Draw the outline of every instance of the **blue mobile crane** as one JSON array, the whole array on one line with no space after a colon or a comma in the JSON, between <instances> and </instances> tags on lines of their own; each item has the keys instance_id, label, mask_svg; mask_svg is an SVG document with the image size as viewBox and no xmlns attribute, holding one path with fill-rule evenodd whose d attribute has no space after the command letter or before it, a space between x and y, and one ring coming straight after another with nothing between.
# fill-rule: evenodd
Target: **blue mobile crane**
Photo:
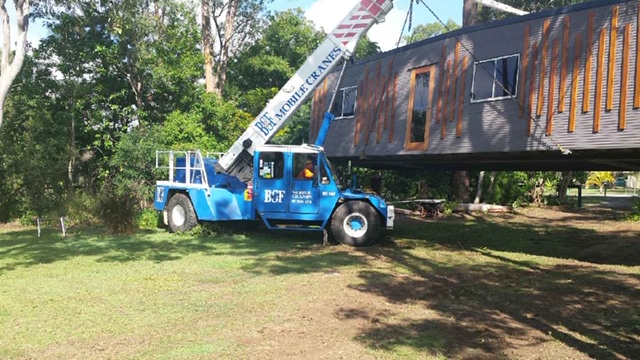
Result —
<instances>
[{"instance_id":1,"label":"blue mobile crane","mask_svg":"<svg viewBox=\"0 0 640 360\"><path fill-rule=\"evenodd\" d=\"M333 117L331 113L327 112L315 143L299 145L265 145L277 132L334 67L342 60L344 65L351 56L359 39L376 23L382 22L385 15L393 8L392 0L360 0L263 110L223 156L218 159L202 155L200 151L157 151L155 167L167 169L168 180L157 181L154 203L155 209L162 211L165 224L174 232L189 231L201 221L262 220L268 229L324 231L326 241L329 232L340 243L352 246L372 245L384 229L393 228L394 210L380 196L355 189L341 189L336 174L322 147Z\"/></svg>"}]
</instances>

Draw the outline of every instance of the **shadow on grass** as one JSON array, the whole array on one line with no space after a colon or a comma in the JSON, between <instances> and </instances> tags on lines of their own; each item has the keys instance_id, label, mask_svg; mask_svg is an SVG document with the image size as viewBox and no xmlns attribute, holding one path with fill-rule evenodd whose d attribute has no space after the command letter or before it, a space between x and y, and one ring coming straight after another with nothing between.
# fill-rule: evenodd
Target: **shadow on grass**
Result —
<instances>
[{"instance_id":1,"label":"shadow on grass","mask_svg":"<svg viewBox=\"0 0 640 360\"><path fill-rule=\"evenodd\" d=\"M437 313L436 317L406 320L399 324L380 325L365 331L360 338L369 346L392 351L405 346L418 350L455 358L508 356L508 352L520 344L530 347L545 343L559 342L593 358L602 359L626 358L633 359L640 358L640 294L637 277L587 267L560 265L540 269L521 262L501 257L492 257L499 262L454 267L410 254L405 250L395 256L414 276L400 278L376 271L361 271L360 276L364 283L351 286L356 290L377 295L389 302L419 304ZM527 354L533 356L572 358L572 354L557 354L552 349L550 354Z\"/></svg>"},{"instance_id":2,"label":"shadow on grass","mask_svg":"<svg viewBox=\"0 0 640 360\"><path fill-rule=\"evenodd\" d=\"M273 252L285 251L297 246L305 248L321 243L322 235L313 236L297 233L269 233L262 231L250 231L245 234L232 234L228 232L207 237L175 235L162 230L142 231L129 235L108 235L95 228L77 229L66 237L53 230L45 230L40 238L34 229L29 229L0 233L0 274L15 269L67 260L76 257L88 256L95 257L97 262L126 262L142 260L158 262L177 260L189 254L252 256L260 256Z\"/></svg>"},{"instance_id":3,"label":"shadow on grass","mask_svg":"<svg viewBox=\"0 0 640 360\"><path fill-rule=\"evenodd\" d=\"M599 231L572 226L568 222L550 220L529 215L519 215L531 218L532 222L510 221L513 215L504 215L487 218L480 216L463 219L451 218L428 222L406 218L396 227L393 237L414 240L421 244L441 246L452 250L469 249L485 249L576 260L600 264L640 266L640 231ZM578 220L591 221L589 215L577 215Z\"/></svg>"},{"instance_id":4,"label":"shadow on grass","mask_svg":"<svg viewBox=\"0 0 640 360\"><path fill-rule=\"evenodd\" d=\"M242 270L268 275L299 274L314 272L338 272L345 267L359 270L358 281L348 286L355 291L374 295L384 302L423 308L427 311L422 315L386 322L391 315L364 308L341 308L335 316L346 319L361 318L370 320L356 339L371 348L392 351L407 347L419 352L455 358L484 358L509 357L509 351L536 351L547 346L551 354L518 354L519 357L571 358L575 353L557 354L553 345L557 342L593 358L640 358L640 276L560 259L549 266L542 261L517 260L494 251L590 261L606 264L638 265L638 244L633 242L625 253L608 250L599 255L584 251L596 244L609 246L624 234L604 233L556 224L510 222L478 217L470 220L404 221L393 235L404 240L359 250L336 247L322 248L316 246L322 237L303 233L288 234L262 231L245 235L227 235L209 238L179 237L156 231L127 236L109 236L93 232L81 233L65 238L50 233L37 239L32 230L0 233L0 272L42 263L49 263L80 256L95 256L98 261L125 262L138 260L169 261L194 253L216 256L233 255L253 258ZM430 255L430 248L447 251L459 260L480 257L484 260L457 265ZM377 270L382 260L386 267L408 269L402 275Z\"/></svg>"}]
</instances>

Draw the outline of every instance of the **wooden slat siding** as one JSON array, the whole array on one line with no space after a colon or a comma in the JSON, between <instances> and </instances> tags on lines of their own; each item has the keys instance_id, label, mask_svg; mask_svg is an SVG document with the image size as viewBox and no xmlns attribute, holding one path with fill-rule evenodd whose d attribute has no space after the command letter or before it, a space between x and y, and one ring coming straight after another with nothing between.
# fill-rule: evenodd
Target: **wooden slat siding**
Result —
<instances>
[{"instance_id":1,"label":"wooden slat siding","mask_svg":"<svg viewBox=\"0 0 640 360\"><path fill-rule=\"evenodd\" d=\"M529 96L528 111L527 116L528 126L527 135L530 136L532 127L533 108L534 100L535 84L537 76L536 67L537 63L538 51L538 44L534 43L532 47L531 72L529 78Z\"/></svg>"},{"instance_id":2,"label":"wooden slat siding","mask_svg":"<svg viewBox=\"0 0 640 360\"><path fill-rule=\"evenodd\" d=\"M368 64L365 68L365 72L362 89L361 100L360 105L362 109L361 113L360 120L357 125L358 140L358 144L360 143L360 139L362 132L363 134L364 127L366 123L369 110L368 102L369 78L369 68Z\"/></svg>"},{"instance_id":3,"label":"wooden slat siding","mask_svg":"<svg viewBox=\"0 0 640 360\"><path fill-rule=\"evenodd\" d=\"M544 23L543 28L541 51L540 70L538 94L536 115L539 117L542 115L543 107L545 101L544 98L544 91L546 76L546 71L547 57L549 34L550 20L546 20Z\"/></svg>"},{"instance_id":4,"label":"wooden slat siding","mask_svg":"<svg viewBox=\"0 0 640 360\"><path fill-rule=\"evenodd\" d=\"M388 87L390 72L384 75L381 80L380 87L380 94L379 103L378 107L380 108L378 112L377 129L376 143L380 143L382 134L382 130L383 126L386 116L386 109L387 95L386 90ZM388 64L391 65L391 60Z\"/></svg>"},{"instance_id":5,"label":"wooden slat siding","mask_svg":"<svg viewBox=\"0 0 640 360\"><path fill-rule=\"evenodd\" d=\"M441 69L439 77L438 95L438 99L436 111L436 118L435 122L438 123L442 118L444 95L444 88L445 78L447 73L445 70L447 53L446 52L446 46L443 45L442 49L441 62Z\"/></svg>"},{"instance_id":6,"label":"wooden slat siding","mask_svg":"<svg viewBox=\"0 0 640 360\"><path fill-rule=\"evenodd\" d=\"M456 130L456 137L460 138L462 134L462 126L465 94L466 78L466 74L468 70L468 57L464 57L462 62L461 77L461 89L459 94L458 111L458 116Z\"/></svg>"},{"instance_id":7,"label":"wooden slat siding","mask_svg":"<svg viewBox=\"0 0 640 360\"><path fill-rule=\"evenodd\" d=\"M446 62L445 81L445 97L443 103L443 114L441 130L441 139L444 139L446 134L446 122L447 118L446 117L447 113L446 109L448 108L448 100L450 84L451 76L450 72L451 70L451 60Z\"/></svg>"},{"instance_id":8,"label":"wooden slat siding","mask_svg":"<svg viewBox=\"0 0 640 360\"><path fill-rule=\"evenodd\" d=\"M570 35L570 18L568 15L564 17L563 41L562 54L562 61L560 77L559 101L558 106L558 113L563 113L565 109L565 105L567 85L568 57L570 42L569 33Z\"/></svg>"},{"instance_id":9,"label":"wooden slat siding","mask_svg":"<svg viewBox=\"0 0 640 360\"><path fill-rule=\"evenodd\" d=\"M607 31L606 28L602 28L600 32L598 47L597 64L597 69L600 70L596 72L596 83L594 103L594 111L593 132L597 134L600 130L600 125L602 106L603 75L604 71L601 70L604 69L604 51L606 39L606 35Z\"/></svg>"},{"instance_id":10,"label":"wooden slat siding","mask_svg":"<svg viewBox=\"0 0 640 360\"><path fill-rule=\"evenodd\" d=\"M552 57L550 63L551 65L548 94L548 107L547 111L546 134L551 135L553 131L554 103L555 105L555 91L556 81L557 65L559 46L559 39L553 39Z\"/></svg>"},{"instance_id":11,"label":"wooden slat siding","mask_svg":"<svg viewBox=\"0 0 640 360\"><path fill-rule=\"evenodd\" d=\"M590 11L589 16L587 32L586 57L585 64L584 82L583 89L583 103L582 112L585 113L589 112L590 104L590 93L591 77L593 57L594 35L594 31L595 17L596 15L594 11Z\"/></svg>"},{"instance_id":12,"label":"wooden slat siding","mask_svg":"<svg viewBox=\"0 0 640 360\"><path fill-rule=\"evenodd\" d=\"M634 94L633 109L640 109L640 55L640 38L640 2L638 8L636 28L636 53L635 76L635 81Z\"/></svg>"},{"instance_id":13,"label":"wooden slat siding","mask_svg":"<svg viewBox=\"0 0 640 360\"><path fill-rule=\"evenodd\" d=\"M385 99L384 122L384 130L388 129L389 118L388 117L390 110L391 103L390 99L391 93L391 88L393 80L393 57L389 62L387 79L386 83L385 94Z\"/></svg>"},{"instance_id":14,"label":"wooden slat siding","mask_svg":"<svg viewBox=\"0 0 640 360\"><path fill-rule=\"evenodd\" d=\"M375 98L374 100L375 94L375 90L376 78L372 73L369 80L368 91L368 101L367 99L368 107L368 113L367 118L364 124L363 132L364 140L365 145L368 145L369 136L371 131L370 130L372 126L372 119L375 115Z\"/></svg>"},{"instance_id":15,"label":"wooden slat siding","mask_svg":"<svg viewBox=\"0 0 640 360\"><path fill-rule=\"evenodd\" d=\"M449 120L454 121L455 116L456 100L456 96L458 76L457 72L459 67L459 55L461 43L457 40L454 53L454 60L452 70L452 77L453 82L451 100L450 116Z\"/></svg>"},{"instance_id":16,"label":"wooden slat siding","mask_svg":"<svg viewBox=\"0 0 640 360\"><path fill-rule=\"evenodd\" d=\"M530 28L530 24L527 24L524 29L523 56L522 70L520 76L520 87L518 95L520 96L519 103L519 116L521 119L524 115L525 109L525 100L526 80L526 76L528 67L529 53L528 55L529 48ZM463 91L464 94L464 88Z\"/></svg>"},{"instance_id":17,"label":"wooden slat siding","mask_svg":"<svg viewBox=\"0 0 640 360\"><path fill-rule=\"evenodd\" d=\"M628 81L629 59L630 48L631 26L630 24L626 24L624 28L623 53L622 57L621 74L620 105L619 103L618 131L619 129L621 131L626 129L626 119L627 103Z\"/></svg>"},{"instance_id":18,"label":"wooden slat siding","mask_svg":"<svg viewBox=\"0 0 640 360\"><path fill-rule=\"evenodd\" d=\"M394 135L395 119L396 114L395 110L396 98L397 85L398 75L396 72L394 75L393 85L393 89L391 105L391 119L389 135L389 143L392 143L394 139Z\"/></svg>"},{"instance_id":19,"label":"wooden slat siding","mask_svg":"<svg viewBox=\"0 0 640 360\"><path fill-rule=\"evenodd\" d=\"M452 61L448 60L446 64L445 84L444 88L445 93L443 103L442 120L444 121L448 120L449 111L448 113L450 92L452 77Z\"/></svg>"},{"instance_id":20,"label":"wooden slat siding","mask_svg":"<svg viewBox=\"0 0 640 360\"><path fill-rule=\"evenodd\" d=\"M380 82L382 81L381 76L381 61L377 61L377 66L376 75L373 79L372 104L371 106L372 112L370 119L370 123L368 126L369 131L367 133L367 139L366 143L368 144L368 139L370 133L375 131L376 125L376 121L378 114L380 110L379 104L380 100L379 91Z\"/></svg>"},{"instance_id":21,"label":"wooden slat siding","mask_svg":"<svg viewBox=\"0 0 640 360\"><path fill-rule=\"evenodd\" d=\"M609 48L608 73L607 84L606 106L605 110L610 112L613 108L614 80L615 76L615 67L616 55L617 39L618 17L619 10L617 4L612 9Z\"/></svg>"},{"instance_id":22,"label":"wooden slat siding","mask_svg":"<svg viewBox=\"0 0 640 360\"><path fill-rule=\"evenodd\" d=\"M582 39L582 34L578 33L575 37L575 47L573 68L572 77L572 84L570 106L570 114L568 130L570 132L575 132L575 125L576 115L578 110L577 97L578 92L580 67Z\"/></svg>"},{"instance_id":23,"label":"wooden slat siding","mask_svg":"<svg viewBox=\"0 0 640 360\"><path fill-rule=\"evenodd\" d=\"M358 85L357 87L356 108L355 120L354 139L354 146L357 146L359 141L358 142L359 132L359 122L360 120L363 108L362 107L362 93L364 80L361 80Z\"/></svg>"}]
</instances>

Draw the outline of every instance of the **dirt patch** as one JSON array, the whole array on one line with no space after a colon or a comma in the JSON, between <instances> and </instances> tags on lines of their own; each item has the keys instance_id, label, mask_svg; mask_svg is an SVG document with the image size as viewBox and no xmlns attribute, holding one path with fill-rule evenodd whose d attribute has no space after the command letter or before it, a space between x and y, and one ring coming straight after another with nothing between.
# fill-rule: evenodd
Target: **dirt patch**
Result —
<instances>
[{"instance_id":1,"label":"dirt patch","mask_svg":"<svg viewBox=\"0 0 640 360\"><path fill-rule=\"evenodd\" d=\"M306 294L303 301L296 302L285 319L265 327L246 340L253 358L363 358L550 359L588 359L593 358L640 359L640 268L638 264L640 223L613 221L618 215L585 210L529 209L517 214L494 216L456 216L439 219L398 218L398 228L410 226L410 233L417 236L407 239L401 233L380 246L360 250L348 249L362 261L361 268L318 273L288 288L291 294ZM514 243L532 241L534 247L551 247L550 252L554 253L553 240L563 243L560 253L565 254L568 246L575 256L549 257L501 248L490 237L494 227L503 229L514 236L528 235L531 239L511 239ZM442 223L457 230L448 235L459 237L457 241L430 239L429 234L437 230ZM486 224L470 238L465 238L463 229L470 221ZM626 262L635 262L635 266L619 265Z\"/></svg>"}]
</instances>

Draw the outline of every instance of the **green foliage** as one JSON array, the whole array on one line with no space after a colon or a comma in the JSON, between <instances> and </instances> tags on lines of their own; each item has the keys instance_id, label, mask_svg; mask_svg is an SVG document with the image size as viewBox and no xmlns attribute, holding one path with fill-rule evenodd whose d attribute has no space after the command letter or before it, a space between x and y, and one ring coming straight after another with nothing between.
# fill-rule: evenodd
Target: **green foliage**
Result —
<instances>
[{"instance_id":1,"label":"green foliage","mask_svg":"<svg viewBox=\"0 0 640 360\"><path fill-rule=\"evenodd\" d=\"M154 209L145 209L140 212L136 221L136 226L140 229L154 229L162 226L162 216L161 212L157 211Z\"/></svg>"},{"instance_id":2,"label":"green foliage","mask_svg":"<svg viewBox=\"0 0 640 360\"><path fill-rule=\"evenodd\" d=\"M615 182L615 178L613 172L607 171L595 171L589 173L586 183L587 186L594 186L601 187L605 185L605 183L613 184Z\"/></svg>"},{"instance_id":3,"label":"green foliage","mask_svg":"<svg viewBox=\"0 0 640 360\"><path fill-rule=\"evenodd\" d=\"M408 44L414 43L423 40L454 30L459 29L461 26L451 19L450 19L445 23L446 27L439 22L435 22L426 24L421 24L414 27L410 35L403 36L404 41Z\"/></svg>"},{"instance_id":4,"label":"green foliage","mask_svg":"<svg viewBox=\"0 0 640 360\"><path fill-rule=\"evenodd\" d=\"M495 172L493 186L491 189L491 184L488 180L484 185L487 187L484 192L485 196L488 196L488 202L498 204L511 204L515 203L520 204L527 202L526 196L528 187L524 185L528 180L527 174L524 172Z\"/></svg>"},{"instance_id":5,"label":"green foliage","mask_svg":"<svg viewBox=\"0 0 640 360\"><path fill-rule=\"evenodd\" d=\"M626 216L627 221L628 220L635 221L640 221L640 198L636 198L633 203L631 212Z\"/></svg>"},{"instance_id":6,"label":"green foliage","mask_svg":"<svg viewBox=\"0 0 640 360\"><path fill-rule=\"evenodd\" d=\"M292 116L289 121L276 135L272 140L271 143L276 144L290 144L297 145L309 142L309 130L311 115L311 101L307 99Z\"/></svg>"},{"instance_id":7,"label":"green foliage","mask_svg":"<svg viewBox=\"0 0 640 360\"><path fill-rule=\"evenodd\" d=\"M260 88L264 89L281 88L316 48L325 36L324 32L315 30L314 26L304 15L302 9L298 8L276 13L269 17L269 23L261 37L233 60L229 65L229 86L236 89L242 93L248 91Z\"/></svg>"},{"instance_id":8,"label":"green foliage","mask_svg":"<svg viewBox=\"0 0 640 360\"><path fill-rule=\"evenodd\" d=\"M88 225L95 224L99 222L96 216L97 212L97 201L95 195L87 193L83 191L76 191L67 199L66 204L65 218L71 223L76 224Z\"/></svg>"},{"instance_id":9,"label":"green foliage","mask_svg":"<svg viewBox=\"0 0 640 360\"><path fill-rule=\"evenodd\" d=\"M165 141L159 128L153 126L152 128L136 129L126 134L116 146L116 150L110 159L109 163L111 172L109 180L113 185L115 191L122 195L128 192L135 198L144 201L151 201L153 196L153 189L155 185L155 151L159 149L166 148Z\"/></svg>"},{"instance_id":10,"label":"green foliage","mask_svg":"<svg viewBox=\"0 0 640 360\"><path fill-rule=\"evenodd\" d=\"M112 233L124 233L131 232L135 227L140 213L152 202L155 179L155 150L165 148L163 136L157 127L141 129L135 129L125 135L117 145L114 153L109 162L109 177L102 188L98 197L97 213L101 221Z\"/></svg>"},{"instance_id":11,"label":"green foliage","mask_svg":"<svg viewBox=\"0 0 640 360\"><path fill-rule=\"evenodd\" d=\"M66 166L68 130L55 114L55 105L51 98L44 96L48 85L45 75L41 73L38 64L30 57L25 60L22 71L15 80L13 89L5 104L5 121L0 133L0 221L6 221L31 211L42 216L59 209L66 195Z\"/></svg>"},{"instance_id":12,"label":"green foliage","mask_svg":"<svg viewBox=\"0 0 640 360\"><path fill-rule=\"evenodd\" d=\"M379 53L381 52L381 48L377 42L371 41L367 35L361 37L361 38L356 46L353 57L357 59L365 58Z\"/></svg>"},{"instance_id":13,"label":"green foliage","mask_svg":"<svg viewBox=\"0 0 640 360\"><path fill-rule=\"evenodd\" d=\"M259 88L250 90L246 92L241 96L238 97L239 104L239 108L255 117L255 116L259 115L269 101L271 99L278 93L279 89L275 87L270 88Z\"/></svg>"},{"instance_id":14,"label":"green foliage","mask_svg":"<svg viewBox=\"0 0 640 360\"><path fill-rule=\"evenodd\" d=\"M226 151L248 126L253 119L251 115L239 109L234 102L219 100L215 95L206 93L199 93L199 102L186 112L176 111L169 115L162 130L162 136L173 149L199 149L209 151Z\"/></svg>"},{"instance_id":15,"label":"green foliage","mask_svg":"<svg viewBox=\"0 0 640 360\"><path fill-rule=\"evenodd\" d=\"M445 201L443 205L443 214L447 215L451 215L456 208L457 208L460 203L456 201Z\"/></svg>"},{"instance_id":16,"label":"green foliage","mask_svg":"<svg viewBox=\"0 0 640 360\"><path fill-rule=\"evenodd\" d=\"M112 233L130 233L136 228L136 219L141 211L138 198L135 190L119 187L116 183L108 182L102 189L98 197L97 214L105 227Z\"/></svg>"},{"instance_id":17,"label":"green foliage","mask_svg":"<svg viewBox=\"0 0 640 360\"><path fill-rule=\"evenodd\" d=\"M451 196L451 180L452 176L450 172L404 171L382 171L383 191L383 197L389 201L424 198L439 199L449 199ZM380 171L361 168L354 168L353 173L357 175L358 185L359 188L370 188L370 183L372 176ZM341 167L338 171L346 175L346 170ZM349 178L344 180L350 181Z\"/></svg>"}]
</instances>

